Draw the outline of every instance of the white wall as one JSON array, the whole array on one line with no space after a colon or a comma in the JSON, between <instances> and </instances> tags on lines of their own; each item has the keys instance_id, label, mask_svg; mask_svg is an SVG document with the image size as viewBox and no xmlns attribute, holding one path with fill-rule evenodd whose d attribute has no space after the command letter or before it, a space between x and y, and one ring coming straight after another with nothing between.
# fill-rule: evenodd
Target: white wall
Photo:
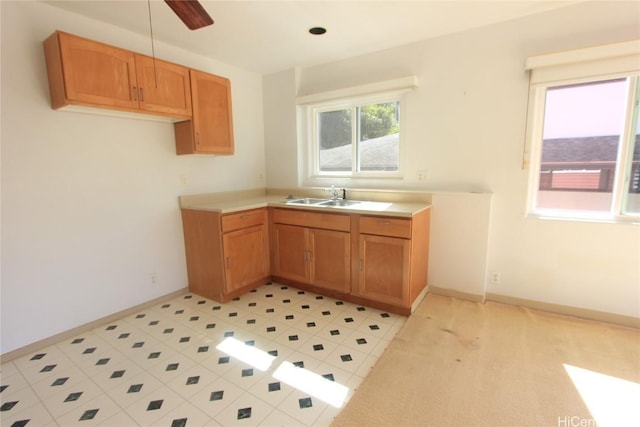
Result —
<instances>
[{"instance_id":1,"label":"white wall","mask_svg":"<svg viewBox=\"0 0 640 427\"><path fill-rule=\"evenodd\" d=\"M296 115L295 98L296 94L294 85L295 75L295 70L289 70L263 77L264 97L264 126L265 138L269 138L269 147L266 151L267 183L269 188L296 188L298 176L297 167L298 149L296 143Z\"/></svg>"},{"instance_id":2,"label":"white wall","mask_svg":"<svg viewBox=\"0 0 640 427\"><path fill-rule=\"evenodd\" d=\"M405 179L395 187L428 191L493 192L487 229L486 273L483 278L475 276L476 283L459 283L457 291L484 290L491 293L636 317L640 317L640 227L631 225L532 220L524 218L528 174L522 167L528 85L523 63L528 56L635 39L640 35L640 5L636 2L589 2L554 11L458 34L451 35L334 63L264 77L265 106L277 102L281 113L266 117L265 143L267 152L278 151L278 157L267 157L268 187L293 187L297 185L298 163L292 111L296 96L416 74L420 87L408 95L406 110L407 125L403 130L408 152ZM448 255L459 251L465 255L455 264L450 257L433 254L431 269L439 272L429 280L431 285L440 286L444 271L476 270L482 263L471 254L457 227L444 230L437 230L440 242L455 241L458 247L447 247ZM488 284L488 274L492 271L501 272L501 285ZM431 179L424 184L416 180L417 170L427 170ZM465 213L451 210L439 217L463 218ZM441 209L455 209L456 203L446 203ZM439 208L436 197L433 215ZM473 234L482 235L482 229Z\"/></svg>"},{"instance_id":3,"label":"white wall","mask_svg":"<svg viewBox=\"0 0 640 427\"><path fill-rule=\"evenodd\" d=\"M176 156L172 124L88 114L55 111L50 108L42 41L57 29L148 54L150 39L36 2L15 2L1 1L1 180L2 188L1 353L9 351L188 286L178 196L184 194L263 187L265 171L261 77L257 75L156 42L156 55L161 58L231 78L236 152L234 156ZM158 283L151 284L151 273L157 274Z\"/></svg>"}]
</instances>

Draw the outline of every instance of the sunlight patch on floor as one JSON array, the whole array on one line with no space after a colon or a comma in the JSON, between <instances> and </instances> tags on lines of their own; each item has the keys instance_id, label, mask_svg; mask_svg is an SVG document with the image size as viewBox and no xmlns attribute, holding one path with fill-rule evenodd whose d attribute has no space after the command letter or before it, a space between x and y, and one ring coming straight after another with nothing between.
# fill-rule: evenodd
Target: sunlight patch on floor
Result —
<instances>
[{"instance_id":1,"label":"sunlight patch on floor","mask_svg":"<svg viewBox=\"0 0 640 427\"><path fill-rule=\"evenodd\" d=\"M638 404L640 400L640 384L608 375L570 365L564 363L564 367L579 393L582 399L599 427L636 426L640 426L640 408Z\"/></svg>"},{"instance_id":2,"label":"sunlight patch on floor","mask_svg":"<svg viewBox=\"0 0 640 427\"><path fill-rule=\"evenodd\" d=\"M217 349L226 353L233 357L258 369L264 372L269 368L276 357L269 354L269 353L248 345L232 337L226 337L223 341L216 346Z\"/></svg>"},{"instance_id":3,"label":"sunlight patch on floor","mask_svg":"<svg viewBox=\"0 0 640 427\"><path fill-rule=\"evenodd\" d=\"M274 372L273 377L317 398L337 408L342 407L347 395L349 389L343 385L325 378L306 369L297 367L290 363L285 361Z\"/></svg>"},{"instance_id":4,"label":"sunlight patch on floor","mask_svg":"<svg viewBox=\"0 0 640 427\"><path fill-rule=\"evenodd\" d=\"M328 379L322 376L303 368L296 366L289 362L285 361L279 365L272 376L277 379L287 384L313 396L337 408L342 407L349 391L348 387ZM226 353L233 357L258 369L264 372L270 368L275 357L264 351L244 343L232 337L227 337L221 343L216 346L217 349Z\"/></svg>"}]
</instances>

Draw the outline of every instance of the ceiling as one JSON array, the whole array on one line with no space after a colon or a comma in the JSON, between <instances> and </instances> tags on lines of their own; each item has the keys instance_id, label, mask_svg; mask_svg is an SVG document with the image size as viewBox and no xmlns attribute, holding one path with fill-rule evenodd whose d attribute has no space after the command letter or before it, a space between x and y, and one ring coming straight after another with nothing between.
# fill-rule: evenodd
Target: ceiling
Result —
<instances>
[{"instance_id":1,"label":"ceiling","mask_svg":"<svg viewBox=\"0 0 640 427\"><path fill-rule=\"evenodd\" d=\"M53 0L45 3L144 35L149 36L149 5L154 39L251 71L267 74L299 66L315 65L492 24L573 4L577 0L557 1L542 0L476 1L451 0L443 1L424 0L404 1L385 0L371 1L291 1L245 0L223 1L200 0L200 2L215 21L214 25L193 31L189 30L162 0L101 1L102 0L70 1ZM327 28L327 33L319 36L309 34L308 29L315 26Z\"/></svg>"}]
</instances>

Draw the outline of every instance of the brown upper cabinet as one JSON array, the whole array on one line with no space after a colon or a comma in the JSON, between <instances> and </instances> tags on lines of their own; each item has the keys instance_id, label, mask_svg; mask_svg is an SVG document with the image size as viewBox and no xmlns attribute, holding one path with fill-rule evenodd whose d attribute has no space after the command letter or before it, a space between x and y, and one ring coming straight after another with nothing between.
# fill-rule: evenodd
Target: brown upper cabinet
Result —
<instances>
[{"instance_id":1,"label":"brown upper cabinet","mask_svg":"<svg viewBox=\"0 0 640 427\"><path fill-rule=\"evenodd\" d=\"M174 124L177 154L234 154L234 144L231 96L231 88L229 79L191 69L190 71L192 88L193 120Z\"/></svg>"},{"instance_id":2,"label":"brown upper cabinet","mask_svg":"<svg viewBox=\"0 0 640 427\"><path fill-rule=\"evenodd\" d=\"M56 109L69 105L85 106L156 114L181 119L191 119L192 104L189 69L178 65L66 33L57 31L44 42L52 107Z\"/></svg>"},{"instance_id":3,"label":"brown upper cabinet","mask_svg":"<svg viewBox=\"0 0 640 427\"><path fill-rule=\"evenodd\" d=\"M57 109L68 106L90 107L163 116L175 121L176 154L234 154L234 146L230 80L186 67L59 31L55 31L44 43L52 109Z\"/></svg>"},{"instance_id":4,"label":"brown upper cabinet","mask_svg":"<svg viewBox=\"0 0 640 427\"><path fill-rule=\"evenodd\" d=\"M143 55L136 55L136 71L138 87L138 97L140 109L149 112L167 115L173 117L192 117L192 98L189 69L185 67Z\"/></svg>"}]
</instances>

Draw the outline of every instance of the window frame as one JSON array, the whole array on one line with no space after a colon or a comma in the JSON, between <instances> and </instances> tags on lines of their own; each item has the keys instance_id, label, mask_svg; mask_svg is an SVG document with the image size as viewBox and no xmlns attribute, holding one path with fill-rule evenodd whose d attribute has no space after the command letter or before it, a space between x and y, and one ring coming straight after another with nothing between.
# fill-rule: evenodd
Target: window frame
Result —
<instances>
[{"instance_id":1,"label":"window frame","mask_svg":"<svg viewBox=\"0 0 640 427\"><path fill-rule=\"evenodd\" d=\"M304 173L304 181L312 184L322 181L334 179L344 181L345 179L370 183L374 180L401 179L404 177L403 170L403 154L405 150L404 146L405 120L406 90L396 90L359 96L352 96L311 103L301 106L304 110L302 116L304 118L303 151L306 151L306 167ZM357 107L375 104L389 103L390 102L397 102L399 135L398 144L398 171L357 171L357 141L354 141L352 149L353 154L351 171L336 171L332 172L320 171L320 149L318 113L343 109L350 109L357 110ZM358 123L354 123L352 127L357 127Z\"/></svg>"},{"instance_id":2,"label":"window frame","mask_svg":"<svg viewBox=\"0 0 640 427\"><path fill-rule=\"evenodd\" d=\"M534 218L557 219L583 221L622 222L637 222L640 218L640 214L624 213L627 197L635 139L636 123L638 112L638 99L640 95L640 71L635 71L624 72L575 78L567 78L530 84L529 95L529 102L528 133L527 142L530 148L525 150L525 164L528 153L529 173L526 212L527 217ZM625 115L625 121L619 141L612 192L612 200L609 211L593 211L561 209L537 208L537 197L540 185L540 177L541 171L546 95L548 89L561 86L592 83L620 78L629 79Z\"/></svg>"}]
</instances>

